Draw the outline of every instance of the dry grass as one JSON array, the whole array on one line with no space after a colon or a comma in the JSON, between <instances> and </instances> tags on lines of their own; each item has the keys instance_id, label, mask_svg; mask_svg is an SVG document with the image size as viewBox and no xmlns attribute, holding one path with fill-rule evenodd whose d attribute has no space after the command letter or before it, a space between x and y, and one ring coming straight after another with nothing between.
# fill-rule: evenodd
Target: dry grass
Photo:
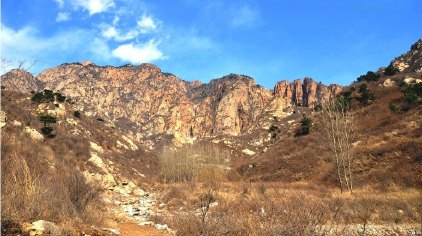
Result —
<instances>
[{"instance_id":1,"label":"dry grass","mask_svg":"<svg viewBox=\"0 0 422 236\"><path fill-rule=\"evenodd\" d=\"M56 149L39 141L34 140L17 127L10 127L5 127L2 131L1 162L2 180L2 200L1 204L2 208L2 222L14 222L18 223L31 222L41 219L53 222L72 232L84 224L102 225L103 221L97 203L100 191L94 184L89 184L78 170L70 162L60 158L62 148Z\"/></svg>"},{"instance_id":2,"label":"dry grass","mask_svg":"<svg viewBox=\"0 0 422 236\"><path fill-rule=\"evenodd\" d=\"M410 225L414 231L420 231L421 214L419 205L420 191L416 189L392 189L387 193L382 193L368 189L356 189L355 194L340 194L339 190L335 188L318 187L304 183L287 184L277 183L258 184L226 183L220 186L219 190L210 192L202 184L193 187L181 184L168 186L173 192L177 191L177 196L186 200L171 209L178 209L182 207L183 211L174 210L172 215L163 220L177 231L177 235L323 235L362 234L371 225L384 225L400 235L400 224ZM211 193L212 198L203 198Z\"/></svg>"},{"instance_id":3,"label":"dry grass","mask_svg":"<svg viewBox=\"0 0 422 236\"><path fill-rule=\"evenodd\" d=\"M163 150L160 159L160 163L161 175L164 182L182 182L193 181L213 183L224 181L227 169L227 164L229 160L229 153L215 146L196 144L194 145L188 145L176 150L167 149Z\"/></svg>"}]
</instances>

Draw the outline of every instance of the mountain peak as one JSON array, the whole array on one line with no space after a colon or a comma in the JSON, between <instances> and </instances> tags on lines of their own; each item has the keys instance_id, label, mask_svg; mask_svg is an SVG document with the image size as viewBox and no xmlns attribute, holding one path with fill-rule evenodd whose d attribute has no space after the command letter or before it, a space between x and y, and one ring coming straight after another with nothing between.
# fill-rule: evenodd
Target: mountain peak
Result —
<instances>
[{"instance_id":1,"label":"mountain peak","mask_svg":"<svg viewBox=\"0 0 422 236\"><path fill-rule=\"evenodd\" d=\"M395 68L402 72L422 72L422 40L420 39L412 45L409 51L393 60L390 64L391 65Z\"/></svg>"}]
</instances>

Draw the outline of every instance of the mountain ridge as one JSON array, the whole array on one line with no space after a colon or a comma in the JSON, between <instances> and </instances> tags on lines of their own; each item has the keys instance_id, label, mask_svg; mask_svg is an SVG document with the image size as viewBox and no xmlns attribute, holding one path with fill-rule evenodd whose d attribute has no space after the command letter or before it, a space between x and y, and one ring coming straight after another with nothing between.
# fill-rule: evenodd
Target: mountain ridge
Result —
<instances>
[{"instance_id":1,"label":"mountain ridge","mask_svg":"<svg viewBox=\"0 0 422 236\"><path fill-rule=\"evenodd\" d=\"M176 141L182 143L191 142L195 139L215 135L240 135L248 131L263 115L283 117L287 114L284 110L297 105L313 106L332 97L341 90L331 90L326 86L319 84L324 90L309 89L305 86L300 102L285 96L276 96L273 90L269 90L257 84L253 78L245 75L231 74L212 80L208 83L202 83L198 81L185 81L172 74L163 72L156 65L144 63L138 66L128 65L119 67L107 66L98 66L90 62L79 62L75 63L67 63L46 70L34 77L24 77L29 85L34 83L39 86L20 86L22 92L38 91L44 89L50 89L61 93L69 97L88 116L100 116L113 122L131 124L131 128L125 127L126 131L132 132L132 137L138 140L157 135L173 135ZM3 75L3 80L9 80L14 77L13 72ZM312 79L306 77L304 84L317 85ZM144 134L139 136L138 129ZM336 84L335 88L342 88Z\"/></svg>"}]
</instances>

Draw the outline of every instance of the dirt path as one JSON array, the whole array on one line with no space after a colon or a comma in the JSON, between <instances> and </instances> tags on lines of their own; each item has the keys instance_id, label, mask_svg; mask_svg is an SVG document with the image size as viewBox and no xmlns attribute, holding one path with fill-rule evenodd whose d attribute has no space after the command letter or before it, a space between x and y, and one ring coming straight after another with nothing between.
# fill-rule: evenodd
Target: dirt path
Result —
<instances>
[{"instance_id":1,"label":"dirt path","mask_svg":"<svg viewBox=\"0 0 422 236\"><path fill-rule=\"evenodd\" d=\"M122 236L144 236L142 235L149 236L168 236L173 235L163 231L157 230L155 227L151 226L141 226L137 223L133 223L129 222L127 223L123 223L118 225L118 227Z\"/></svg>"}]
</instances>

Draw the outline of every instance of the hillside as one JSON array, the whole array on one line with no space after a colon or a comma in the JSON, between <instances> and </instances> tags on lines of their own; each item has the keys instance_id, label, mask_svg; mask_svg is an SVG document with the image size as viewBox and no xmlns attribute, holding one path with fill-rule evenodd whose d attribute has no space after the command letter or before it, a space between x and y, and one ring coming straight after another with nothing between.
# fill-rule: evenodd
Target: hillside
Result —
<instances>
[{"instance_id":1,"label":"hillside","mask_svg":"<svg viewBox=\"0 0 422 236\"><path fill-rule=\"evenodd\" d=\"M187 235L200 228L212 235L223 234L218 229L225 229L231 235L275 235L279 232L296 235L311 234L324 234L360 233L361 225L372 224L375 234L390 233L395 221L400 232L421 232L414 225L420 224L421 210L418 201L422 184L422 99L420 88L422 81L422 41L418 40L409 51L393 60L388 66L362 76L349 86L324 85L307 78L291 82L279 81L271 91L259 85L250 76L231 74L206 83L184 81L152 64L128 65L120 67L98 66L90 62L64 64L44 71L36 76L21 70L13 70L1 76L2 88L1 128L2 133L2 224L7 222L9 233L26 223L41 219L54 222L71 234L86 232L96 235L114 234L114 229L146 230L152 234L175 233ZM333 156L322 130L319 108L326 102L342 96L350 98L356 137L353 143L355 195L342 195L338 192ZM163 179L162 158L166 151L187 153L190 147L206 156L228 155L224 163L210 163L218 167L199 174L205 182L185 179L187 183L168 183ZM325 216L318 219L306 219L310 225L336 223L351 226L340 233L331 228L327 231L313 231L309 228L285 228L292 216L285 215L290 211L304 218L308 210ZM204 189L211 189L213 206L209 221L199 220L194 216L203 206ZM306 115L314 122L309 134L300 133L301 121ZM82 184L89 191L80 194L84 197L74 200L73 184ZM338 220L334 209L341 206L344 211ZM369 212L363 211L371 204L380 207ZM191 167L178 163L175 171ZM295 225L302 225L302 219L293 218ZM304 209L294 207L302 200ZM28 209L23 215L17 206ZM362 89L371 95L365 99ZM52 197L56 200L51 203L44 201ZM98 219L93 215L104 215L104 219ZM159 231L144 225L154 225ZM107 225L103 227L90 227L94 225ZM63 207L52 208L50 204ZM224 177L219 176L224 169Z\"/></svg>"},{"instance_id":2,"label":"hillside","mask_svg":"<svg viewBox=\"0 0 422 236\"><path fill-rule=\"evenodd\" d=\"M172 74L162 72L158 67L150 64L143 64L139 66L105 67L97 66L90 62L66 64L46 70L35 77L27 75L23 77L20 71L12 71L2 76L6 89L14 89L10 84L17 77L21 78L23 84L17 90L22 92L41 91L44 87L59 92L70 98L77 108L87 116L92 117L100 117L115 124L120 129L133 139L146 142L145 148L154 149L158 136L172 136L174 143L190 143L194 140L216 135L228 135L237 136L247 133L255 123L269 116L286 117L284 110L292 105L302 105L311 107L332 97L342 89L336 85L326 86L315 82L307 77L302 85L299 79L290 84L283 82L277 84L274 91L270 91L256 84L253 78L246 76L233 74L214 80L207 84L202 84L198 81L194 82L184 81Z\"/></svg>"}]
</instances>

